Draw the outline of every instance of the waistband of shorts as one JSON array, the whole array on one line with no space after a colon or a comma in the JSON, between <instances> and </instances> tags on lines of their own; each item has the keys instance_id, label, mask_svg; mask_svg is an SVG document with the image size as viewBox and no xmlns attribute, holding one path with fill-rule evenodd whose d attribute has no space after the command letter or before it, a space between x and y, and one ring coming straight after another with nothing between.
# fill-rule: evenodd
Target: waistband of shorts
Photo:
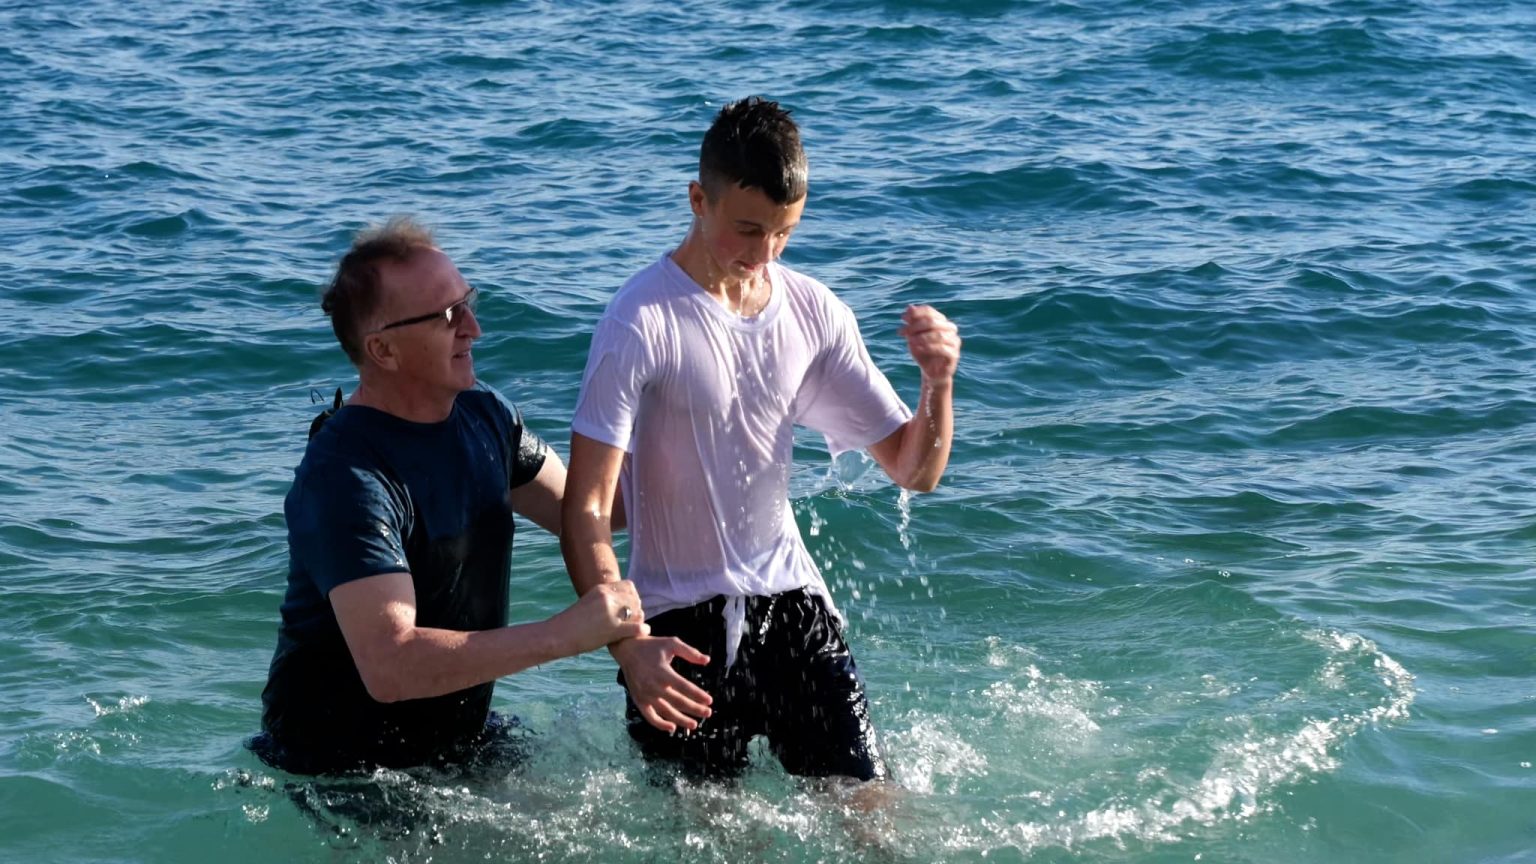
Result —
<instances>
[{"instance_id":1,"label":"waistband of shorts","mask_svg":"<svg viewBox=\"0 0 1536 864\"><path fill-rule=\"evenodd\" d=\"M721 594L689 606L678 607L655 615L647 615L647 619L653 621L664 616L675 615L700 618L721 616L731 597ZM824 598L824 594L810 585L769 595L744 595L744 600L749 607L754 607L767 603L793 603Z\"/></svg>"}]
</instances>

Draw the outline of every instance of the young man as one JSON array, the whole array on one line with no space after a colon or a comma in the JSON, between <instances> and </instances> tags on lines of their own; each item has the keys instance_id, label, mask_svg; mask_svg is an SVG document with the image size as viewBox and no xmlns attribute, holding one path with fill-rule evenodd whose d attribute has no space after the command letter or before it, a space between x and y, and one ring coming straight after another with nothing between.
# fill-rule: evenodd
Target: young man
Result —
<instances>
[{"instance_id":1,"label":"young man","mask_svg":"<svg viewBox=\"0 0 1536 864\"><path fill-rule=\"evenodd\" d=\"M681 245L629 280L613 298L594 335L574 420L562 547L573 583L581 596L621 578L609 530L618 486L631 523L629 574L646 606L653 634L610 645L627 692L629 731L649 758L673 760L692 773L729 775L744 766L749 739L764 733L787 770L797 775L875 778L885 774L869 720L867 699L824 582L802 543L787 496L795 423L823 432L833 453L865 448L897 484L923 492L935 488L948 461L952 434L952 388L961 347L956 327L930 306L909 307L900 330L923 376L917 414L910 412L868 356L851 310L820 283L776 263L804 209L808 174L797 126L777 103L751 98L724 107L703 140L698 180L687 188L694 223Z\"/></svg>"},{"instance_id":2,"label":"young man","mask_svg":"<svg viewBox=\"0 0 1536 864\"><path fill-rule=\"evenodd\" d=\"M504 726L489 710L495 680L534 665L647 633L632 582L608 583L547 621L506 626L514 511L557 534L566 471L558 458L524 425L517 409L475 379L470 345L482 334L474 313L475 293L424 228L400 218L359 237L342 261L322 303L342 346L359 371L359 385L346 404L316 426L285 503L291 555L287 591L264 699L263 731L250 745L269 764L295 773L332 774L468 760Z\"/></svg>"}]
</instances>

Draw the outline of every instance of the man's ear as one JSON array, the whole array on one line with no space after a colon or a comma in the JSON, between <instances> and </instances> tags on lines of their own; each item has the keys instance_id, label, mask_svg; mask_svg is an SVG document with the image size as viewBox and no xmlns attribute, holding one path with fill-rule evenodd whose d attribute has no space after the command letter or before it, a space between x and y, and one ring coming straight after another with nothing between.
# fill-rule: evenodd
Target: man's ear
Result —
<instances>
[{"instance_id":1,"label":"man's ear","mask_svg":"<svg viewBox=\"0 0 1536 864\"><path fill-rule=\"evenodd\" d=\"M695 180L689 182L688 195L690 207L695 218L703 218L708 201L707 192L699 181Z\"/></svg>"},{"instance_id":2,"label":"man's ear","mask_svg":"<svg viewBox=\"0 0 1536 864\"><path fill-rule=\"evenodd\" d=\"M394 371L398 369L399 359L391 340L379 332L364 336L363 351L367 360L377 366L388 371Z\"/></svg>"}]
</instances>

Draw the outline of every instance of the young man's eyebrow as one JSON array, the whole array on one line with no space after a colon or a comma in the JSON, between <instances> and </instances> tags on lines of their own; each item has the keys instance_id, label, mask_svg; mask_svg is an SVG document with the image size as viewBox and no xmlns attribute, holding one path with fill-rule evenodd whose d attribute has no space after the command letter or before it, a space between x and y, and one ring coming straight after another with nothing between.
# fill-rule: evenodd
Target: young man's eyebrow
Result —
<instances>
[{"instance_id":1,"label":"young man's eyebrow","mask_svg":"<svg viewBox=\"0 0 1536 864\"><path fill-rule=\"evenodd\" d=\"M735 225L739 227L749 227L761 229L766 231L770 229L765 224L749 220L741 219L733 220ZM797 227L799 222L795 222L774 230L779 231L790 230Z\"/></svg>"}]
</instances>

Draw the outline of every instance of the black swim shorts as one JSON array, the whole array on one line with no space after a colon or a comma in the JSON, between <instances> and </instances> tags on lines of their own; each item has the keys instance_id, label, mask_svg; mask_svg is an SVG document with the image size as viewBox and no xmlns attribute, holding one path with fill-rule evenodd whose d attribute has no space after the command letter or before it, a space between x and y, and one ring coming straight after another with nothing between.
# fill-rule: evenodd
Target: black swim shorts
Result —
<instances>
[{"instance_id":1,"label":"black swim shorts","mask_svg":"<svg viewBox=\"0 0 1536 864\"><path fill-rule=\"evenodd\" d=\"M627 699L628 731L647 759L673 762L691 776L730 777L747 766L749 741L758 734L767 736L771 749L789 773L800 776L844 776L867 780L886 777L887 771L877 746L864 687L837 620L821 598L796 590L774 595L747 598L744 631L733 666L725 669L724 597L647 618L653 636L676 636L711 657L707 667L674 660L674 668L713 696L712 715L689 734L663 732L648 724L632 701Z\"/></svg>"}]
</instances>

